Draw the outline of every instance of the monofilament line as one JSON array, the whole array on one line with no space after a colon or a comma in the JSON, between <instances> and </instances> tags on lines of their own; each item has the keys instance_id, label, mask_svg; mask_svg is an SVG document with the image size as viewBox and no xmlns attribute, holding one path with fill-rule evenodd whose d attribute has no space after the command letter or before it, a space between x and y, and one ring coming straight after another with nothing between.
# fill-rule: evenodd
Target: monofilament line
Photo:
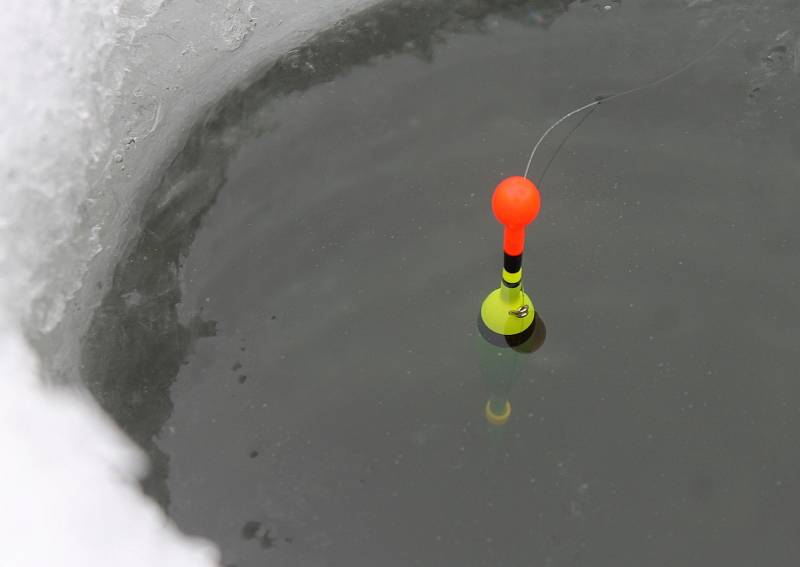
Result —
<instances>
[{"instance_id":1,"label":"monofilament line","mask_svg":"<svg viewBox=\"0 0 800 567\"><path fill-rule=\"evenodd\" d=\"M527 178L534 156L539 147L550 132L563 122L572 116L583 111L599 104L602 100L597 100L576 109L563 116L549 127L541 136L534 146L529 157L523 176Z\"/></svg>"},{"instance_id":2,"label":"monofilament line","mask_svg":"<svg viewBox=\"0 0 800 567\"><path fill-rule=\"evenodd\" d=\"M605 102L657 86L683 73L688 70L701 60L715 51L719 46L730 38L739 28L742 22L739 22L731 31L726 34L707 50L680 68L672 72L649 83L624 91L610 95L597 97L594 101L571 111L563 116L555 122L543 133L534 146L528 159L523 176L527 178L535 155L540 146L549 134L559 125L573 116L581 112Z\"/></svg>"}]
</instances>

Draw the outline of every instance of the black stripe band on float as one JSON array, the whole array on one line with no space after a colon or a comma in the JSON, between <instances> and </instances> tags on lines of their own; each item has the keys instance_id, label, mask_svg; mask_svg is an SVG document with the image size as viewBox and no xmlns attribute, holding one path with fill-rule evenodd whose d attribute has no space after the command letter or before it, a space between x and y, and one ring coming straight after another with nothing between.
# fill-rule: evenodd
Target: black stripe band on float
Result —
<instances>
[{"instance_id":1,"label":"black stripe band on float","mask_svg":"<svg viewBox=\"0 0 800 567\"><path fill-rule=\"evenodd\" d=\"M520 271L522 266L522 254L514 256L504 253L504 268L507 272L512 273L516 273Z\"/></svg>"},{"instance_id":2,"label":"black stripe band on float","mask_svg":"<svg viewBox=\"0 0 800 567\"><path fill-rule=\"evenodd\" d=\"M503 286L509 288L515 288L520 286L521 282L521 280L516 282L509 282L504 279L502 281Z\"/></svg>"}]
</instances>

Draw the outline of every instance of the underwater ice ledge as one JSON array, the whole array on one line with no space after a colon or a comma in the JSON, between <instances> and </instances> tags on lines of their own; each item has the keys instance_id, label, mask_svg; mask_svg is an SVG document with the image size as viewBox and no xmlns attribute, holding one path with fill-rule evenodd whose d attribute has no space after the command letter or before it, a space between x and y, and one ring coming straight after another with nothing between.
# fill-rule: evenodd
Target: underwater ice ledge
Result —
<instances>
[{"instance_id":1,"label":"underwater ice ledge","mask_svg":"<svg viewBox=\"0 0 800 567\"><path fill-rule=\"evenodd\" d=\"M182 537L157 507L141 495L137 483L147 466L142 455L97 408L80 386L77 353L90 310L108 283L112 267L135 225L145 190L154 186L166 163L201 110L260 67L352 11L371 4L372 0L309 0L305 2L246 0L199 4L191 0L85 0L78 2L43 0L12 1L5 5L0 27L4 38L0 51L4 83L0 103L4 127L0 137L0 172L4 195L0 209L0 447L5 461L0 471L0 564L18 567L39 566L217 565L216 553L211 545ZM45 386L45 381L62 382L70 387ZM70 310L66 302L78 293Z\"/></svg>"}]
</instances>

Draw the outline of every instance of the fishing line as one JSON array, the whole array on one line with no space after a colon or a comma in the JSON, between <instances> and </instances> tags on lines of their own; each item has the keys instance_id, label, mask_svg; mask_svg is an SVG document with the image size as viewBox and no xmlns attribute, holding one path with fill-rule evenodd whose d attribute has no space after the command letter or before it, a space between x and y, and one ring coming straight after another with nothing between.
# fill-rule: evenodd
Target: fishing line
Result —
<instances>
[{"instance_id":1,"label":"fishing line","mask_svg":"<svg viewBox=\"0 0 800 567\"><path fill-rule=\"evenodd\" d=\"M561 141L556 149L551 156L542 172L537 185L541 185L550 167L566 143L575 131L590 117L593 112L597 110L598 106L593 106L589 111L585 113L575 125Z\"/></svg>"},{"instance_id":2,"label":"fishing line","mask_svg":"<svg viewBox=\"0 0 800 567\"><path fill-rule=\"evenodd\" d=\"M734 35L738 31L744 20L741 20L736 26L716 42L707 50L680 68L651 82L615 94L596 96L595 100L571 111L560 118L555 122L543 133L534 146L528 159L523 176L527 178L535 155L542 143L553 130L571 117L590 108L594 109L602 103L606 102L647 89L655 87L676 77L687 71L700 61L714 52L717 48ZM568 135L556 151L556 155L565 141L577 128L576 126ZM582 119L578 126L584 121Z\"/></svg>"}]
</instances>

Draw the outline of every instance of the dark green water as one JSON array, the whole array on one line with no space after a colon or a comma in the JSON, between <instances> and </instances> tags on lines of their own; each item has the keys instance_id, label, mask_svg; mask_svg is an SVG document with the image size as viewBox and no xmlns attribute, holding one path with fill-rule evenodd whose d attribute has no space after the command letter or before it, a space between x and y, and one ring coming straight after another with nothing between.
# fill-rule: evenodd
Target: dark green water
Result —
<instances>
[{"instance_id":1,"label":"dark green water","mask_svg":"<svg viewBox=\"0 0 800 567\"><path fill-rule=\"evenodd\" d=\"M794 2L667 1L634 2L444 2L389 4L339 27L280 61L252 86L234 91L199 123L145 210L141 237L131 243L85 341L84 370L96 396L155 461L146 486L184 530L219 542L227 565L248 566L782 566L800 563L800 385L795 381L800 353L800 229L795 219L800 205L800 7ZM697 57L738 25L738 31L684 74L651 90L603 104L557 149L576 121L553 133L531 170L541 185L543 211L528 233L526 287L547 323L547 339L536 352L486 371L474 322L481 300L499 282L501 230L488 209L491 190L506 175L521 174L533 142L556 118L591 99L653 81ZM514 413L502 429L487 426L483 407L497 391L508 392Z\"/></svg>"}]
</instances>

